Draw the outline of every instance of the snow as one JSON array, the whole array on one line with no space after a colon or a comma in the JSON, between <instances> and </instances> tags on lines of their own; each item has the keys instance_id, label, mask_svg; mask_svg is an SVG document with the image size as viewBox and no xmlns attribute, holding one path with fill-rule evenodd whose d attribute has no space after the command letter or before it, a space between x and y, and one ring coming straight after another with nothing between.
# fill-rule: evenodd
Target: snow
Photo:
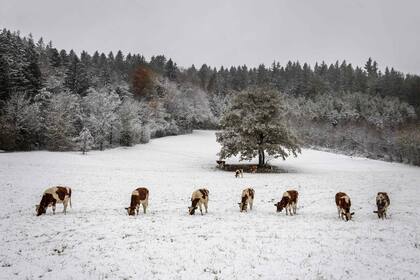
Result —
<instances>
[{"instance_id":1,"label":"snow","mask_svg":"<svg viewBox=\"0 0 420 280\"><path fill-rule=\"evenodd\" d=\"M132 147L90 152L86 155L74 152L24 152L0 154L0 279L300 279L420 279L420 263L419 214L416 208L420 200L420 168L305 149L299 158L271 161L289 172L280 174L244 174L244 178L235 178L233 173L220 171L215 168L219 147L215 140L214 131L195 131L190 135L167 137L153 140L149 143ZM48 210L46 215L35 217L35 204L39 203L43 190L48 187L63 184L73 189L72 207L65 216L59 204L55 216ZM131 191L138 186L148 186L150 193L148 214L128 217L123 207L128 207ZM187 212L192 191L204 186L210 190L208 215L189 216ZM299 190L298 215L291 217L275 211L274 203L279 200L284 191L292 188ZM351 198L355 215L353 221L345 222L338 219L333 195L339 191L345 191ZM388 220L380 220L373 213L377 191L387 191L391 200ZM256 191L253 210L240 214L238 204L242 189L251 185Z\"/></svg>"}]
</instances>

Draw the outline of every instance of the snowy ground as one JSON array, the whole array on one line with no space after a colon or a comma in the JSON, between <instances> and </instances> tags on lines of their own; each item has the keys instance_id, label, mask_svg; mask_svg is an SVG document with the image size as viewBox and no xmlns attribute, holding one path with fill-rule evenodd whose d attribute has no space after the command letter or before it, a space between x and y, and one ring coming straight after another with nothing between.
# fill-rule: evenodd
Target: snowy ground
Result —
<instances>
[{"instance_id":1,"label":"snowy ground","mask_svg":"<svg viewBox=\"0 0 420 280\"><path fill-rule=\"evenodd\" d=\"M290 171L283 174L245 174L244 178L236 179L233 174L215 169L218 148L213 132L197 131L190 135L154 139L149 144L89 153L86 157L77 153L42 152L0 153L0 279L9 279L369 279L420 279L420 233L419 228L420 168L310 150L304 150L299 158L272 162ZM44 189L59 183L73 188L73 207L66 216L62 212L62 204L57 207L58 214L53 216L50 209L45 216L36 217L34 211ZM128 206L131 192L136 186L147 186L150 190L149 213L129 218L123 208ZM192 190L204 186L208 187L210 194L209 215L188 216L187 210ZM274 205L285 189L296 188L300 194L298 215L291 217L276 213ZM334 196L337 191L343 191L351 196L355 212L354 221L344 222L337 218ZM378 220L373 213L375 196L378 191L388 191L391 199L390 216L388 220ZM238 206L241 190L246 186L252 186L256 192L253 212L240 213Z\"/></svg>"}]
</instances>

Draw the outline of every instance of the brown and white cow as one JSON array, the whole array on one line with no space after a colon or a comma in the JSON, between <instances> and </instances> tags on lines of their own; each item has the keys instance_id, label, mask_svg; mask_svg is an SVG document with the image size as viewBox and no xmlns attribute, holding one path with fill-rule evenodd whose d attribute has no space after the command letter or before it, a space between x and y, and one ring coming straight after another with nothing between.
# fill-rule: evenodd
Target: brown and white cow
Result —
<instances>
[{"instance_id":1,"label":"brown and white cow","mask_svg":"<svg viewBox=\"0 0 420 280\"><path fill-rule=\"evenodd\" d=\"M378 214L378 218L382 218L382 219L386 218L386 211L390 204L390 200L388 194L385 192L378 192L376 199L377 211L375 211L373 212Z\"/></svg>"},{"instance_id":2,"label":"brown and white cow","mask_svg":"<svg viewBox=\"0 0 420 280\"><path fill-rule=\"evenodd\" d=\"M335 197L337 208L339 218L340 218L347 221L351 219L354 214L354 212L350 212L351 202L350 197L346 194L342 192L338 192Z\"/></svg>"},{"instance_id":3,"label":"brown and white cow","mask_svg":"<svg viewBox=\"0 0 420 280\"><path fill-rule=\"evenodd\" d=\"M202 209L202 205L204 205L206 213L208 212L208 206L209 192L207 189L203 188L201 189L199 189L193 192L191 198L191 205L192 206L188 207L190 216L191 215L194 215L198 205L200 209L201 215L203 215Z\"/></svg>"},{"instance_id":4,"label":"brown and white cow","mask_svg":"<svg viewBox=\"0 0 420 280\"><path fill-rule=\"evenodd\" d=\"M250 172L252 173L256 173L256 172L258 168L256 165L252 165L250 168Z\"/></svg>"},{"instance_id":5,"label":"brown and white cow","mask_svg":"<svg viewBox=\"0 0 420 280\"><path fill-rule=\"evenodd\" d=\"M217 160L216 162L217 162L219 168L224 168L225 166L225 161L221 160Z\"/></svg>"},{"instance_id":6,"label":"brown and white cow","mask_svg":"<svg viewBox=\"0 0 420 280\"><path fill-rule=\"evenodd\" d=\"M242 179L243 177L243 169L237 169L235 172L235 178L241 177Z\"/></svg>"},{"instance_id":7,"label":"brown and white cow","mask_svg":"<svg viewBox=\"0 0 420 280\"><path fill-rule=\"evenodd\" d=\"M247 211L247 206L249 203L250 207L250 210L252 210L253 205L253 201L255 192L254 189L250 188L247 188L242 191L241 202L237 204L239 204L240 212Z\"/></svg>"},{"instance_id":8,"label":"brown and white cow","mask_svg":"<svg viewBox=\"0 0 420 280\"><path fill-rule=\"evenodd\" d=\"M140 204L141 204L143 208L144 214L146 214L146 209L148 205L149 192L147 188L143 187L142 187L135 189L132 193L131 198L130 207L124 208L128 211L128 215L132 215L139 214L139 210Z\"/></svg>"},{"instance_id":9,"label":"brown and white cow","mask_svg":"<svg viewBox=\"0 0 420 280\"><path fill-rule=\"evenodd\" d=\"M71 188L67 187L59 186L55 186L57 187L52 187L45 190L42 197L41 201L39 205L36 205L36 210L37 216L39 216L46 213L47 208L52 205L53 214L55 214L56 206L57 203L62 203L64 207L64 214L66 214L66 211L68 203L70 202L70 208L71 206L71 196L72 192Z\"/></svg>"},{"instance_id":10,"label":"brown and white cow","mask_svg":"<svg viewBox=\"0 0 420 280\"><path fill-rule=\"evenodd\" d=\"M277 212L281 212L285 207L287 216L288 214L292 215L296 214L298 197L298 192L295 190L289 190L284 193L282 198L281 201L273 205L277 207ZM293 209L293 214L292 212Z\"/></svg>"}]
</instances>

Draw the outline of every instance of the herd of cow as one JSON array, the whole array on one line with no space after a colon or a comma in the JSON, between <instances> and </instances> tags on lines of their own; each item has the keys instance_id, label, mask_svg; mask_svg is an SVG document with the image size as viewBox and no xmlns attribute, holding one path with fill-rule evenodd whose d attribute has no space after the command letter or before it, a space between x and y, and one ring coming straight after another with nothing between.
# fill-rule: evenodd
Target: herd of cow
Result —
<instances>
[{"instance_id":1,"label":"herd of cow","mask_svg":"<svg viewBox=\"0 0 420 280\"><path fill-rule=\"evenodd\" d=\"M69 187L57 186L46 189L44 192L40 204L36 206L36 210L37 216L44 214L48 207L52 207L53 214L55 214L56 204L63 203L65 214L68 205L71 201L72 190ZM126 208L128 215L138 215L141 204L145 215L148 204L149 192L147 188L142 187L136 189L132 192L130 206ZM287 190L283 195L280 201L274 204L278 213L285 209L286 215L292 215L296 214L297 204L299 193L295 190ZM191 206L187 208L190 215L194 215L198 207L203 216L202 205L207 213L208 209L209 191L204 188L193 191L191 198ZM355 213L350 211L351 203L350 197L346 194L342 192L338 192L335 196L335 200L339 218L346 221L350 220ZM389 195L385 192L378 192L376 199L377 211L373 211L382 219L386 218L387 209L390 204ZM254 189L247 188L242 191L241 202L238 203L240 212L246 212L248 207L252 210L255 193Z\"/></svg>"}]
</instances>

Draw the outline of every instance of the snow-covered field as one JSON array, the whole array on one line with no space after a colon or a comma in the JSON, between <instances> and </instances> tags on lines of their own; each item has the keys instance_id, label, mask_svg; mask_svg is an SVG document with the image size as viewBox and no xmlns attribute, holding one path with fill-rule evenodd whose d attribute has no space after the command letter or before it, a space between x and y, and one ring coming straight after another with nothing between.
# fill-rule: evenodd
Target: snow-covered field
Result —
<instances>
[{"instance_id":1,"label":"snow-covered field","mask_svg":"<svg viewBox=\"0 0 420 280\"><path fill-rule=\"evenodd\" d=\"M215 169L218 147L212 131L196 131L191 135L154 139L148 144L133 147L91 152L86 156L73 152L28 152L0 154L0 279L420 279L420 216L418 208L420 204L420 168L305 149L297 159L271 161L290 172L281 174L244 174L244 178L235 179L233 174ZM46 215L35 217L35 209L45 188L59 184L73 187L72 207L65 216L59 204L55 216L48 210ZM146 186L150 189L149 212L135 217L127 217L124 207L128 207L131 191L137 186ZM300 192L298 215L291 217L275 212L274 204L286 189L295 188ZM209 214L189 216L187 212L192 191L205 185L210 191ZM334 196L337 191L344 191L351 197L355 214L353 221L345 222L337 218ZM392 199L388 220L379 220L373 213L377 191L387 191ZM238 207L241 191L245 186L252 186L256 192L253 211L241 214Z\"/></svg>"}]
</instances>

